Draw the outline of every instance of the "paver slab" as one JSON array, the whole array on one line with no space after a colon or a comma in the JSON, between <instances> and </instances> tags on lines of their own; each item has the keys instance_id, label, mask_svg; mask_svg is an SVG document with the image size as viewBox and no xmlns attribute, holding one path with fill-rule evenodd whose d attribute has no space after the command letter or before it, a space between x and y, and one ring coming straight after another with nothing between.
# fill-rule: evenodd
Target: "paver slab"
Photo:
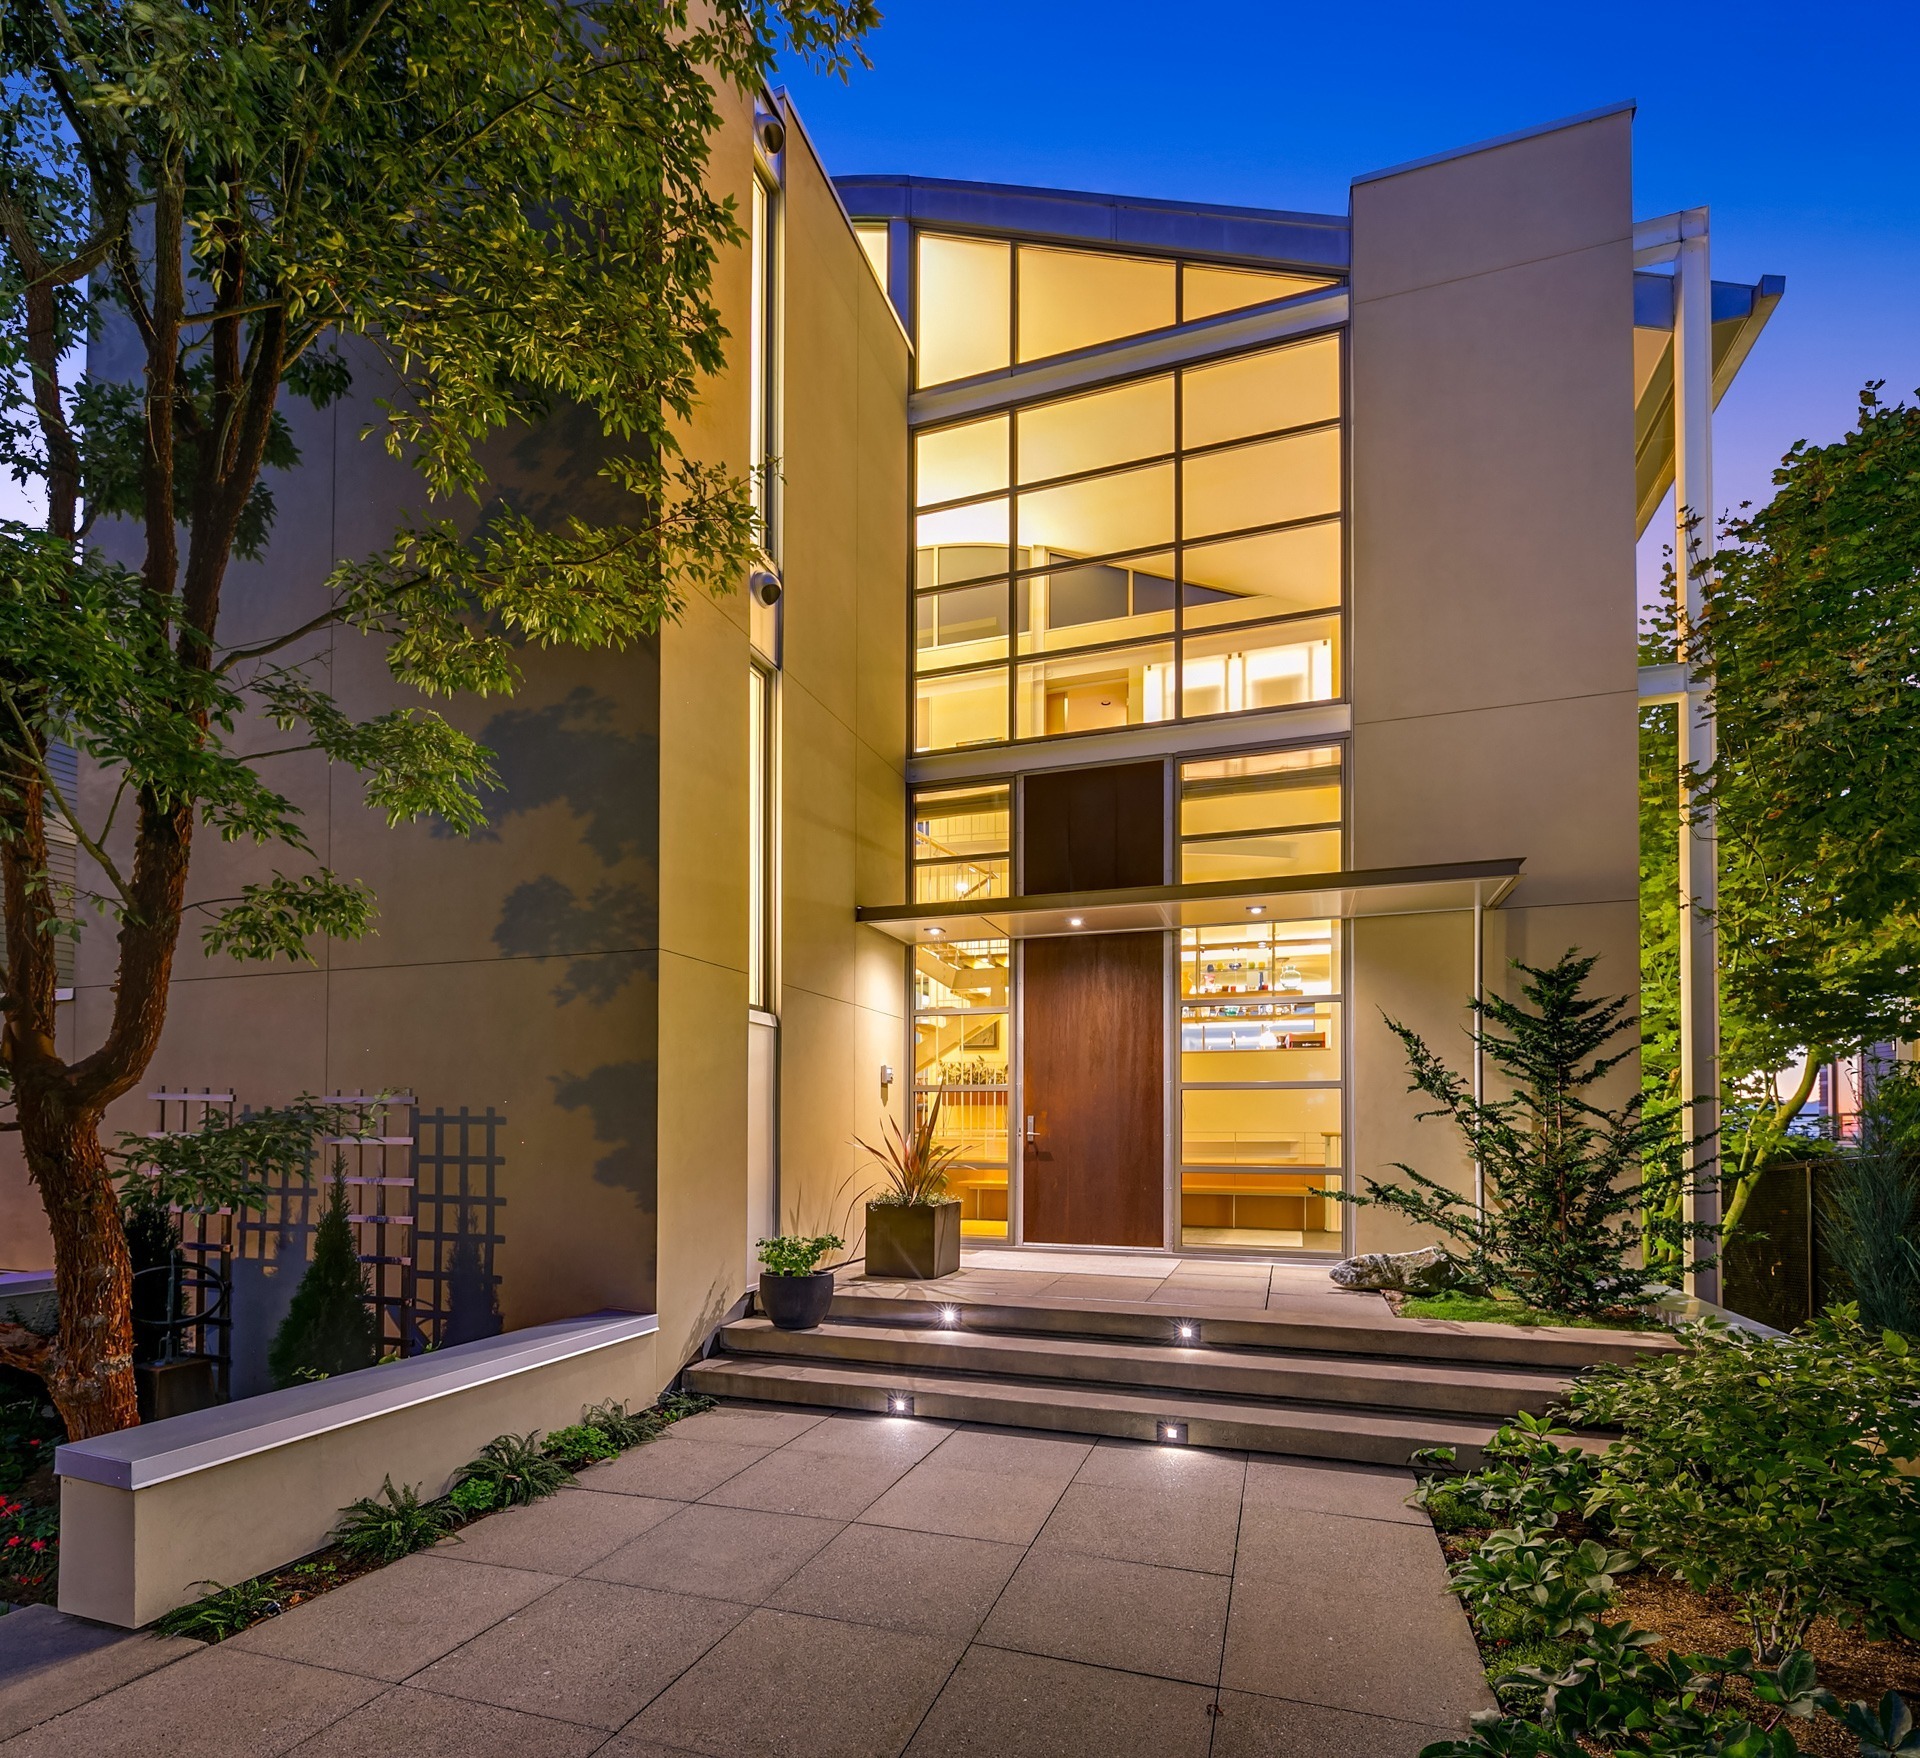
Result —
<instances>
[{"instance_id":1,"label":"paver slab","mask_svg":"<svg viewBox=\"0 0 1920 1758\"><path fill-rule=\"evenodd\" d=\"M774 1607L934 1636L965 1640L972 1637L1025 1554L1020 1546L955 1536L910 1532L881 1526L851 1525L837 1536L772 1598Z\"/></svg>"},{"instance_id":2,"label":"paver slab","mask_svg":"<svg viewBox=\"0 0 1920 1758\"><path fill-rule=\"evenodd\" d=\"M585 1758L603 1749L604 1732L577 1722L561 1721L401 1686L389 1691L331 1725L296 1748L294 1758Z\"/></svg>"},{"instance_id":3,"label":"paver slab","mask_svg":"<svg viewBox=\"0 0 1920 1758\"><path fill-rule=\"evenodd\" d=\"M38 1605L15 1609L0 1618L0 1740L157 1669L204 1650L202 1644L190 1640L122 1630L63 1613L50 1606Z\"/></svg>"},{"instance_id":4,"label":"paver slab","mask_svg":"<svg viewBox=\"0 0 1920 1758\"><path fill-rule=\"evenodd\" d=\"M585 1571L594 1578L671 1592L692 1594L750 1604L763 1603L842 1528L837 1521L696 1503L649 1531Z\"/></svg>"}]
</instances>

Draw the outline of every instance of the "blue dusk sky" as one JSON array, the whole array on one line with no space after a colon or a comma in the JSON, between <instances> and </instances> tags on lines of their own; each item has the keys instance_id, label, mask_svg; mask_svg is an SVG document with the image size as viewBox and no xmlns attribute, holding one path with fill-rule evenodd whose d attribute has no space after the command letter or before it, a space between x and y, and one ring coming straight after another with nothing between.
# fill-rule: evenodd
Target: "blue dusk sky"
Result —
<instances>
[{"instance_id":1,"label":"blue dusk sky","mask_svg":"<svg viewBox=\"0 0 1920 1758\"><path fill-rule=\"evenodd\" d=\"M909 173L1310 211L1345 212L1352 176L1626 99L1636 100L1635 201L1641 218L1701 204L1711 207L1715 276L1752 282L1765 272L1787 277L1786 296L1716 415L1716 490L1720 507L1767 497L1771 468L1794 439L1833 440L1849 426L1862 383L1884 378L1887 395L1913 396L1920 383L1920 137L1913 110L1920 65L1920 8L1877 0L1805 5L1473 5L1284 6L1253 0L1169 6L1121 0L882 0L887 19L868 45L873 65L844 84L799 72L786 77L807 127L834 173Z\"/></svg>"}]
</instances>

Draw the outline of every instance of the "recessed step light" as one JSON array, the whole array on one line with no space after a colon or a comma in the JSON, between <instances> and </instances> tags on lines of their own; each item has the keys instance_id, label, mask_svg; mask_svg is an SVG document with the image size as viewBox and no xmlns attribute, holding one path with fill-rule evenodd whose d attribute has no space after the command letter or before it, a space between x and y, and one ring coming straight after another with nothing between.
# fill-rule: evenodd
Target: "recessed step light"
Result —
<instances>
[{"instance_id":1,"label":"recessed step light","mask_svg":"<svg viewBox=\"0 0 1920 1758\"><path fill-rule=\"evenodd\" d=\"M896 1416L912 1416L914 1412L914 1397L910 1392L900 1391L892 1391L887 1394L887 1413Z\"/></svg>"},{"instance_id":2,"label":"recessed step light","mask_svg":"<svg viewBox=\"0 0 1920 1758\"><path fill-rule=\"evenodd\" d=\"M1184 1420L1162 1419L1155 1422L1155 1437L1158 1444L1182 1446L1188 1444L1188 1423Z\"/></svg>"}]
</instances>

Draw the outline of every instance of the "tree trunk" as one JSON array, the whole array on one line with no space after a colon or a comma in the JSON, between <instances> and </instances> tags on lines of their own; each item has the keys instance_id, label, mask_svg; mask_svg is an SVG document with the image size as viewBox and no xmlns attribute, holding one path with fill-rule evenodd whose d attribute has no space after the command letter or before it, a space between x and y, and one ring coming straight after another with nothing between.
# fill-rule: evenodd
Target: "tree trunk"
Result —
<instances>
[{"instance_id":1,"label":"tree trunk","mask_svg":"<svg viewBox=\"0 0 1920 1758\"><path fill-rule=\"evenodd\" d=\"M100 1112L71 1105L64 1095L27 1084L18 1093L18 1112L28 1167L40 1189L53 1240L55 1284L60 1316L59 1338L39 1368L71 1440L131 1427L139 1421L132 1361L131 1267L117 1196L99 1134Z\"/></svg>"}]
</instances>

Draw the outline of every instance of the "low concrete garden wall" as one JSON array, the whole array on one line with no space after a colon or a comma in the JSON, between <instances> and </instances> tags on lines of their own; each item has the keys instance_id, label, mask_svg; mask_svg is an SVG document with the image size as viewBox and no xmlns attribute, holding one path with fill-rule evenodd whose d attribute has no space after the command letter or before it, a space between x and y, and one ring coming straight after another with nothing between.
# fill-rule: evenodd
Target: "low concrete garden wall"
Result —
<instances>
[{"instance_id":1,"label":"low concrete garden wall","mask_svg":"<svg viewBox=\"0 0 1920 1758\"><path fill-rule=\"evenodd\" d=\"M139 1627L209 1591L283 1566L323 1547L347 1502L379 1492L384 1478L438 1496L455 1471L495 1436L574 1424L584 1405L610 1398L648 1402L659 1392L653 1315L605 1312L516 1332L63 1446L55 1454L61 1489L60 1610L123 1627Z\"/></svg>"}]
</instances>

